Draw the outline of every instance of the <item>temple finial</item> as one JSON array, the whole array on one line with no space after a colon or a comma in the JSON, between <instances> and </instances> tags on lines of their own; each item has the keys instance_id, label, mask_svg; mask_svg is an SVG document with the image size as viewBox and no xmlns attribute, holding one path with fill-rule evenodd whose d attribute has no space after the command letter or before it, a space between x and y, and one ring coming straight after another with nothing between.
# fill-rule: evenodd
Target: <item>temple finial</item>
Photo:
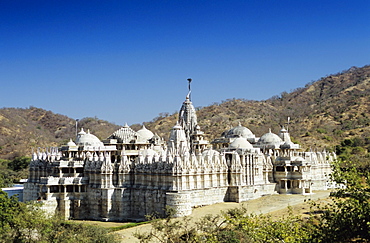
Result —
<instances>
[{"instance_id":1,"label":"temple finial","mask_svg":"<svg viewBox=\"0 0 370 243\"><path fill-rule=\"evenodd\" d=\"M187 79L188 83L188 94L187 99L188 97L190 101L191 100L191 96L190 98L191 92L191 85L192 79L190 78Z\"/></svg>"}]
</instances>

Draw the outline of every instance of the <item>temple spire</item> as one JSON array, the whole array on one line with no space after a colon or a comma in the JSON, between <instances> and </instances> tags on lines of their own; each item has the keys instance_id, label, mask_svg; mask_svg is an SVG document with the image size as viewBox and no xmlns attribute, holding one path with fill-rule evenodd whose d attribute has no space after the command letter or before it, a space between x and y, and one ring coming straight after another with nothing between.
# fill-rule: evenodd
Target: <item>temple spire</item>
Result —
<instances>
[{"instance_id":1,"label":"temple spire","mask_svg":"<svg viewBox=\"0 0 370 243\"><path fill-rule=\"evenodd\" d=\"M191 88L190 84L191 84L192 79L188 77L188 86L189 92L179 112L179 117L178 122L185 132L188 141L190 141L191 134L192 135L195 131L195 129L197 125L197 118L194 106L193 106L190 98Z\"/></svg>"}]
</instances>

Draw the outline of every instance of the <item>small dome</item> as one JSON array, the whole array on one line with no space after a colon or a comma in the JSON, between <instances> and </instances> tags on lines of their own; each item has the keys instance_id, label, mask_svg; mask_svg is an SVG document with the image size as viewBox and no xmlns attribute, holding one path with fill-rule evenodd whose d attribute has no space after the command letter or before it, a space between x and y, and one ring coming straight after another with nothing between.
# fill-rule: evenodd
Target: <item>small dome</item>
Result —
<instances>
[{"instance_id":1,"label":"small dome","mask_svg":"<svg viewBox=\"0 0 370 243\"><path fill-rule=\"evenodd\" d=\"M122 127L114 132L109 138L110 139L116 139L121 143L129 143L135 140L137 136L137 133L127 125L127 123Z\"/></svg>"},{"instance_id":2,"label":"small dome","mask_svg":"<svg viewBox=\"0 0 370 243\"><path fill-rule=\"evenodd\" d=\"M280 133L286 133L289 132L285 129L284 125L280 131Z\"/></svg>"},{"instance_id":3,"label":"small dome","mask_svg":"<svg viewBox=\"0 0 370 243\"><path fill-rule=\"evenodd\" d=\"M221 154L217 151L212 149L207 149L202 152L202 156L203 158L207 156L212 157L216 155L217 156Z\"/></svg>"},{"instance_id":4,"label":"small dome","mask_svg":"<svg viewBox=\"0 0 370 243\"><path fill-rule=\"evenodd\" d=\"M178 121L175 126L174 125L173 130L179 130L183 128L179 125Z\"/></svg>"},{"instance_id":5,"label":"small dome","mask_svg":"<svg viewBox=\"0 0 370 243\"><path fill-rule=\"evenodd\" d=\"M300 157L295 158L294 161L298 162L305 161L305 159L299 156Z\"/></svg>"},{"instance_id":6,"label":"small dome","mask_svg":"<svg viewBox=\"0 0 370 243\"><path fill-rule=\"evenodd\" d=\"M76 145L72 140L71 138L70 140L67 144L67 146L76 146Z\"/></svg>"},{"instance_id":7,"label":"small dome","mask_svg":"<svg viewBox=\"0 0 370 243\"><path fill-rule=\"evenodd\" d=\"M94 135L92 134L88 131L88 133L83 132L83 130L78 134L76 142L78 145L87 146L100 147L104 146L102 142Z\"/></svg>"},{"instance_id":8,"label":"small dome","mask_svg":"<svg viewBox=\"0 0 370 243\"><path fill-rule=\"evenodd\" d=\"M287 130L283 127L280 131L279 136L282 140L283 141L284 141L286 145L293 144L291 141L290 136L288 132L288 130Z\"/></svg>"},{"instance_id":9,"label":"small dome","mask_svg":"<svg viewBox=\"0 0 370 243\"><path fill-rule=\"evenodd\" d=\"M252 149L253 147L247 140L246 138L238 137L240 138L236 138L229 146L229 148L234 149Z\"/></svg>"},{"instance_id":10,"label":"small dome","mask_svg":"<svg viewBox=\"0 0 370 243\"><path fill-rule=\"evenodd\" d=\"M153 137L154 135L150 130L146 129L146 128L143 124L143 126L139 131L138 129L137 133L139 136L141 141L147 141Z\"/></svg>"},{"instance_id":11,"label":"small dome","mask_svg":"<svg viewBox=\"0 0 370 243\"><path fill-rule=\"evenodd\" d=\"M282 139L277 135L269 131L269 133L264 134L259 140L259 144L268 145L278 145L278 146L282 143Z\"/></svg>"},{"instance_id":12,"label":"small dome","mask_svg":"<svg viewBox=\"0 0 370 243\"><path fill-rule=\"evenodd\" d=\"M254 138L255 136L249 129L243 126L239 123L239 125L238 126L231 129L227 132L225 137L228 138L242 137L243 138Z\"/></svg>"},{"instance_id":13,"label":"small dome","mask_svg":"<svg viewBox=\"0 0 370 243\"><path fill-rule=\"evenodd\" d=\"M85 132L84 131L82 127L81 130L78 134L79 135L85 135L87 133Z\"/></svg>"}]
</instances>

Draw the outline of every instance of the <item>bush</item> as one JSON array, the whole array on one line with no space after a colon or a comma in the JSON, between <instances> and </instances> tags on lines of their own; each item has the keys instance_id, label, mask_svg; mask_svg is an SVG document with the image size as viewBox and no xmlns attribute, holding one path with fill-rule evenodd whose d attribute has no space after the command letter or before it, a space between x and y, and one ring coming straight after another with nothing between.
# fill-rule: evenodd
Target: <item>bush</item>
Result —
<instances>
[{"instance_id":1,"label":"bush","mask_svg":"<svg viewBox=\"0 0 370 243\"><path fill-rule=\"evenodd\" d=\"M23 156L21 157L17 157L10 162L8 164L8 168L12 170L17 172L23 170L23 169L27 169L30 163L31 159L32 158L28 157Z\"/></svg>"},{"instance_id":2,"label":"bush","mask_svg":"<svg viewBox=\"0 0 370 243\"><path fill-rule=\"evenodd\" d=\"M321 134L324 134L328 132L326 130L322 128L319 128L315 130L317 131L317 132Z\"/></svg>"},{"instance_id":3,"label":"bush","mask_svg":"<svg viewBox=\"0 0 370 243\"><path fill-rule=\"evenodd\" d=\"M106 229L99 227L73 223L63 220L57 216L47 216L44 211L40 209L39 204L35 203L26 204L21 202L18 202L16 197L8 197L7 193L0 190L0 242L82 242L118 242L114 235L109 233L108 229Z\"/></svg>"},{"instance_id":4,"label":"bush","mask_svg":"<svg viewBox=\"0 0 370 243\"><path fill-rule=\"evenodd\" d=\"M333 175L333 179L339 183L343 183L346 187L344 189L340 189L333 194L336 198L333 203L323 208L322 209L323 213L315 226L312 237L313 242L351 242L356 240L356 242L368 242L370 239L370 193L368 189L369 187L369 171L360 171L354 167L348 168L342 168L339 163L335 167Z\"/></svg>"}]
</instances>

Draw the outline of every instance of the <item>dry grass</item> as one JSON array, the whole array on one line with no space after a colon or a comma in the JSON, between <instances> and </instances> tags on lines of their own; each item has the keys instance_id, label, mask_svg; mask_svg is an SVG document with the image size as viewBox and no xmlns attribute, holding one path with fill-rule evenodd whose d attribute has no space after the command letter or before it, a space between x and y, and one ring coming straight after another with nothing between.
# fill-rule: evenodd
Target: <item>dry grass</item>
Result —
<instances>
[{"instance_id":1,"label":"dry grass","mask_svg":"<svg viewBox=\"0 0 370 243\"><path fill-rule=\"evenodd\" d=\"M83 220L73 220L73 222L81 223L86 224L97 226L100 226L106 228L110 228L123 226L128 224L131 222L105 222L101 221Z\"/></svg>"},{"instance_id":2,"label":"dry grass","mask_svg":"<svg viewBox=\"0 0 370 243\"><path fill-rule=\"evenodd\" d=\"M310 203L308 202L304 202L306 203L297 204L283 209L277 210L269 213L267 213L273 217L271 218L277 219L286 216L291 212L294 215L300 216L303 218L308 218L311 214L320 213L320 212L316 207L312 207ZM315 201L316 205L323 206L333 201L329 198L323 198L325 199L320 199Z\"/></svg>"}]
</instances>

